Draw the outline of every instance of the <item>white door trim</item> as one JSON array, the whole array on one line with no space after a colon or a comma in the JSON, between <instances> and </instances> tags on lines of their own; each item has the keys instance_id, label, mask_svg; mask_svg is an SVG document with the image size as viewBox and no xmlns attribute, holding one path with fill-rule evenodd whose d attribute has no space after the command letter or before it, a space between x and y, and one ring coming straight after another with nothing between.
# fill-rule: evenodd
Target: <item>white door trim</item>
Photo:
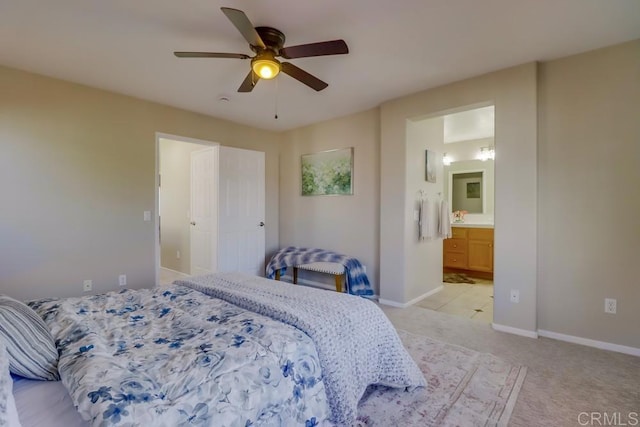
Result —
<instances>
[{"instance_id":1,"label":"white door trim","mask_svg":"<svg viewBox=\"0 0 640 427\"><path fill-rule=\"evenodd\" d=\"M160 238L159 205L159 193L160 153L160 139L166 139L183 142L192 143L208 146L220 146L220 144L216 142L175 135L159 132L155 132L155 176L154 180L155 184L154 195L154 213L153 218L155 242L154 241L155 261L155 286L159 286L160 274Z\"/></svg>"}]
</instances>

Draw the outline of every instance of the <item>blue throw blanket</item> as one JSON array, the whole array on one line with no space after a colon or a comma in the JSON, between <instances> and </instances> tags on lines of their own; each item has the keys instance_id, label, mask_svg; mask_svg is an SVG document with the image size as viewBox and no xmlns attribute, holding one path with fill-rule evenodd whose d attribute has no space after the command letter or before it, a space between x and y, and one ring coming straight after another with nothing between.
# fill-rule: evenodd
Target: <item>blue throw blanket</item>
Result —
<instances>
[{"instance_id":1,"label":"blue throw blanket","mask_svg":"<svg viewBox=\"0 0 640 427\"><path fill-rule=\"evenodd\" d=\"M361 263L355 258L322 249L303 248L290 246L280 250L272 257L266 269L266 278L275 279L275 274L278 269L283 275L287 267L316 262L332 262L342 264L345 268L347 292L354 295L363 296L373 296L374 294L367 276Z\"/></svg>"},{"instance_id":2,"label":"blue throw blanket","mask_svg":"<svg viewBox=\"0 0 640 427\"><path fill-rule=\"evenodd\" d=\"M187 286L244 308L294 326L306 333L314 341L321 366L326 393L332 414L332 421L339 426L351 426L356 419L358 403L369 385L376 384L391 387L412 389L417 386L425 386L426 382L420 370L403 346L393 326L381 310L371 301L342 293L330 292L273 281L240 273L219 273L189 278L173 283Z\"/></svg>"}]
</instances>

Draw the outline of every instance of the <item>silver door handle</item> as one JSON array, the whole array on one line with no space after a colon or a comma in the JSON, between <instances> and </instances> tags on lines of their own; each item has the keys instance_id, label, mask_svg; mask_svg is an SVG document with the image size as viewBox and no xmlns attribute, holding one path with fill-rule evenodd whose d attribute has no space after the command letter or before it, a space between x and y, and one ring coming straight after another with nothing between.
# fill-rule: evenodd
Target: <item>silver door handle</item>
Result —
<instances>
[{"instance_id":1,"label":"silver door handle","mask_svg":"<svg viewBox=\"0 0 640 427\"><path fill-rule=\"evenodd\" d=\"M196 222L192 221L191 220L190 225L195 226L196 224Z\"/></svg>"},{"instance_id":2,"label":"silver door handle","mask_svg":"<svg viewBox=\"0 0 640 427\"><path fill-rule=\"evenodd\" d=\"M259 224L260 227L264 227L265 225L265 223L261 221Z\"/></svg>"}]
</instances>

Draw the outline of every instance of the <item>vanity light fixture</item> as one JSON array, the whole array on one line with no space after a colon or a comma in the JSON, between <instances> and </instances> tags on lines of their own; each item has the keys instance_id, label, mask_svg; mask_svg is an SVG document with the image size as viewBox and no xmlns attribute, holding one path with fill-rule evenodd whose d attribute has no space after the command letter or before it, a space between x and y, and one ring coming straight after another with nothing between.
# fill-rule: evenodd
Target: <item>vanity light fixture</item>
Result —
<instances>
[{"instance_id":1,"label":"vanity light fixture","mask_svg":"<svg viewBox=\"0 0 640 427\"><path fill-rule=\"evenodd\" d=\"M484 161L491 159L495 159L495 149L492 147L481 147L480 152L478 158L479 160Z\"/></svg>"},{"instance_id":2,"label":"vanity light fixture","mask_svg":"<svg viewBox=\"0 0 640 427\"><path fill-rule=\"evenodd\" d=\"M444 153L443 156L443 164L446 166L450 165L452 161L451 157L446 154L448 153Z\"/></svg>"}]
</instances>

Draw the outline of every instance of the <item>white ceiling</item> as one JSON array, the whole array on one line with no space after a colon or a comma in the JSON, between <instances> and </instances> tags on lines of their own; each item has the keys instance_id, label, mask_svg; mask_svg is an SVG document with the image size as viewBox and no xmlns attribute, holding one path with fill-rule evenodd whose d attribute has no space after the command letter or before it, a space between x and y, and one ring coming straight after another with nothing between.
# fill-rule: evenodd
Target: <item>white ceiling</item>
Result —
<instances>
[{"instance_id":1,"label":"white ceiling","mask_svg":"<svg viewBox=\"0 0 640 427\"><path fill-rule=\"evenodd\" d=\"M485 138L491 138L494 136L495 122L495 106L488 106L446 115L444 115L444 142L445 144Z\"/></svg>"},{"instance_id":2,"label":"white ceiling","mask_svg":"<svg viewBox=\"0 0 640 427\"><path fill-rule=\"evenodd\" d=\"M640 0L628 0L314 0L133 0L1 0L0 5L0 64L80 83L262 128L276 130L289 129L375 107L386 100L476 75L531 61L551 59L640 38ZM252 93L238 94L236 90L250 69L249 61L234 59L178 59L171 53L176 50L229 52L252 54L242 36L220 11L221 6L242 9L256 26L272 26L285 32L288 46L342 38L350 48L350 55L298 59L290 61L330 84L323 92L316 92L286 75L279 76L275 81L261 81ZM229 102L218 101L221 96L229 97ZM279 119L274 120L276 101Z\"/></svg>"}]
</instances>

